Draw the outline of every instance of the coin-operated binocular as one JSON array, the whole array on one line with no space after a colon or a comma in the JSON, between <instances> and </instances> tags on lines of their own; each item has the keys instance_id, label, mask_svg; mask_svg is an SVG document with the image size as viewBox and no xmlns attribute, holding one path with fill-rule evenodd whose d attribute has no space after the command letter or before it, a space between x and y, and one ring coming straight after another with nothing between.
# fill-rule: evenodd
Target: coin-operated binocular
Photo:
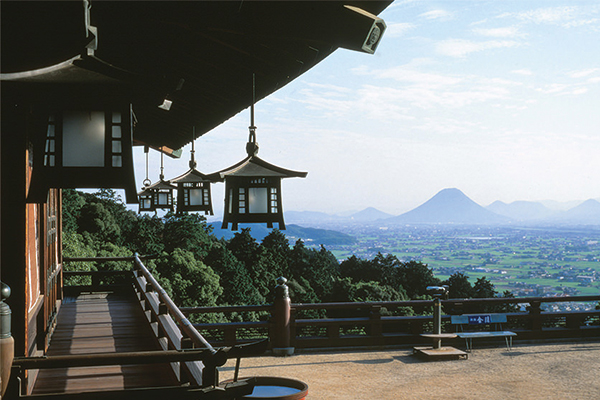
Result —
<instances>
[{"instance_id":1,"label":"coin-operated binocular","mask_svg":"<svg viewBox=\"0 0 600 400\"><path fill-rule=\"evenodd\" d=\"M434 348L441 348L441 298L447 299L449 295L449 285L443 285L441 286L429 286L425 289L431 293L434 298L433 303L433 311L434 335L440 335L439 340L434 341Z\"/></svg>"},{"instance_id":2,"label":"coin-operated binocular","mask_svg":"<svg viewBox=\"0 0 600 400\"><path fill-rule=\"evenodd\" d=\"M440 286L429 286L425 289L429 292L436 298L442 298L447 299L449 295L449 286L447 285L444 285Z\"/></svg>"}]
</instances>

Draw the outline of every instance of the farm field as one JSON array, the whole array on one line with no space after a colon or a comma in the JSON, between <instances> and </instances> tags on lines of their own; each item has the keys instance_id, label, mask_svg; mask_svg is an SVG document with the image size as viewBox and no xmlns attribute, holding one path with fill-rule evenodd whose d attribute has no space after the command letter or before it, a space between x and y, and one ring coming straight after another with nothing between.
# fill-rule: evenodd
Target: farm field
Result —
<instances>
[{"instance_id":1,"label":"farm field","mask_svg":"<svg viewBox=\"0 0 600 400\"><path fill-rule=\"evenodd\" d=\"M527 228L513 227L409 227L387 228L357 226L344 228L344 232L355 236L359 241L353 246L328 246L338 259L343 260L353 255L363 258L371 259L379 252L386 254L391 253L403 261L415 260L429 265L441 280L456 272L464 272L473 283L479 278L485 276L494 284L497 291L511 290L515 296L549 296L597 294L600 289L600 229Z\"/></svg>"}]
</instances>

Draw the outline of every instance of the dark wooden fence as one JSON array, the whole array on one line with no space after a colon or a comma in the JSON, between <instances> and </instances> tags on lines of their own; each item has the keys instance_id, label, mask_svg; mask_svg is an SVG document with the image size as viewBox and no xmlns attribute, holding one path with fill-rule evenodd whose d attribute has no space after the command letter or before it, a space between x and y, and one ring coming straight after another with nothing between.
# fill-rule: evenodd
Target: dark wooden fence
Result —
<instances>
[{"instance_id":1,"label":"dark wooden fence","mask_svg":"<svg viewBox=\"0 0 600 400\"><path fill-rule=\"evenodd\" d=\"M274 312L278 304L207 307L177 307L169 302L164 291L156 293L156 289L160 287L138 257L135 262L136 277L133 281L139 293L145 293L145 306L151 314L152 323L170 316L180 331L192 340L195 346L203 348L208 347L191 332L187 332L192 326L213 346L232 346L267 338L273 343L280 343L282 335L289 337L288 347L300 349L359 347L402 345L413 345L428 343L419 335L433 331L432 300L424 300L392 302L295 304L289 305L289 323L283 324L277 322L281 315ZM501 312L507 315L507 329L518 333L517 340L532 340L566 338L600 337L600 310L547 312L547 305L555 303L599 303L600 294L591 296L500 298L478 299L457 299L443 300L442 330L451 333L450 314ZM191 323L188 321L211 314L244 315L252 313L261 320L225 323ZM64 272L65 276L90 274L96 287L103 288L102 279L117 273L87 272ZM169 343L169 348L181 346L177 341ZM160 330L167 331L172 328L161 325Z\"/></svg>"}]
</instances>

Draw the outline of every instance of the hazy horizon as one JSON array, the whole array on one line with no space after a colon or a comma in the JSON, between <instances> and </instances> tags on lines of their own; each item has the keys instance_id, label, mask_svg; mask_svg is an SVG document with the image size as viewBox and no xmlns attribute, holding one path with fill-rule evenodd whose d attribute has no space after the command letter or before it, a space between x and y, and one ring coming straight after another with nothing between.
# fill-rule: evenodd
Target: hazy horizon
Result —
<instances>
[{"instance_id":1,"label":"hazy horizon","mask_svg":"<svg viewBox=\"0 0 600 400\"><path fill-rule=\"evenodd\" d=\"M444 188L457 188L483 207L497 201L582 201L599 198L600 148L600 51L595 50L600 42L600 3L593 1L526 1L484 2L467 0L448 2L396 1L381 14L388 27L375 56L341 49L308 72L256 105L255 118L261 158L282 167L309 172L306 179L293 178L282 181L284 210L337 213L371 207L397 216L422 204ZM245 145L248 138L249 113L247 109L196 141L197 169L208 174L232 165L245 157ZM189 152L187 145L180 160L165 159L165 178L170 179L188 170ZM143 148L134 148L137 189L146 175ZM222 213L224 184L213 184L213 201L216 215ZM151 150L149 178L156 183L160 165L160 154Z\"/></svg>"}]
</instances>

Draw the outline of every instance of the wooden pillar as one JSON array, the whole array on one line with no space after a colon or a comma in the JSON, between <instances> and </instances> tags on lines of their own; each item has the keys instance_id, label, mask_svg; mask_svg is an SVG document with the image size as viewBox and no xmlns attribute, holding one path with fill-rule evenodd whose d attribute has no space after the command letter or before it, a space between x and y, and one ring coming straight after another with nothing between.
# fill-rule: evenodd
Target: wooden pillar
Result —
<instances>
[{"instance_id":1,"label":"wooden pillar","mask_svg":"<svg viewBox=\"0 0 600 400\"><path fill-rule=\"evenodd\" d=\"M288 279L281 277L276 280L278 284L275 289L275 296L272 314L272 319L274 324L273 337L271 338L273 347L273 354L281 356L291 355L294 353L294 349L290 344L291 302L287 285L285 285Z\"/></svg>"},{"instance_id":2,"label":"wooden pillar","mask_svg":"<svg viewBox=\"0 0 600 400\"><path fill-rule=\"evenodd\" d=\"M15 341L14 348L15 356L28 356L27 347L27 295L28 297L26 266L26 207L25 203L26 185L26 168L28 161L26 157L26 150L27 112L22 105L18 105L3 98L2 105L0 159L1 183L0 216L1 224L0 267L2 281L8 285L12 291L11 297L6 301L12 311L12 335Z\"/></svg>"},{"instance_id":3,"label":"wooden pillar","mask_svg":"<svg viewBox=\"0 0 600 400\"><path fill-rule=\"evenodd\" d=\"M530 301L530 307L528 307L529 315L530 315L531 327L532 331L536 331L541 332L542 330L542 324L541 305L541 301Z\"/></svg>"}]
</instances>

